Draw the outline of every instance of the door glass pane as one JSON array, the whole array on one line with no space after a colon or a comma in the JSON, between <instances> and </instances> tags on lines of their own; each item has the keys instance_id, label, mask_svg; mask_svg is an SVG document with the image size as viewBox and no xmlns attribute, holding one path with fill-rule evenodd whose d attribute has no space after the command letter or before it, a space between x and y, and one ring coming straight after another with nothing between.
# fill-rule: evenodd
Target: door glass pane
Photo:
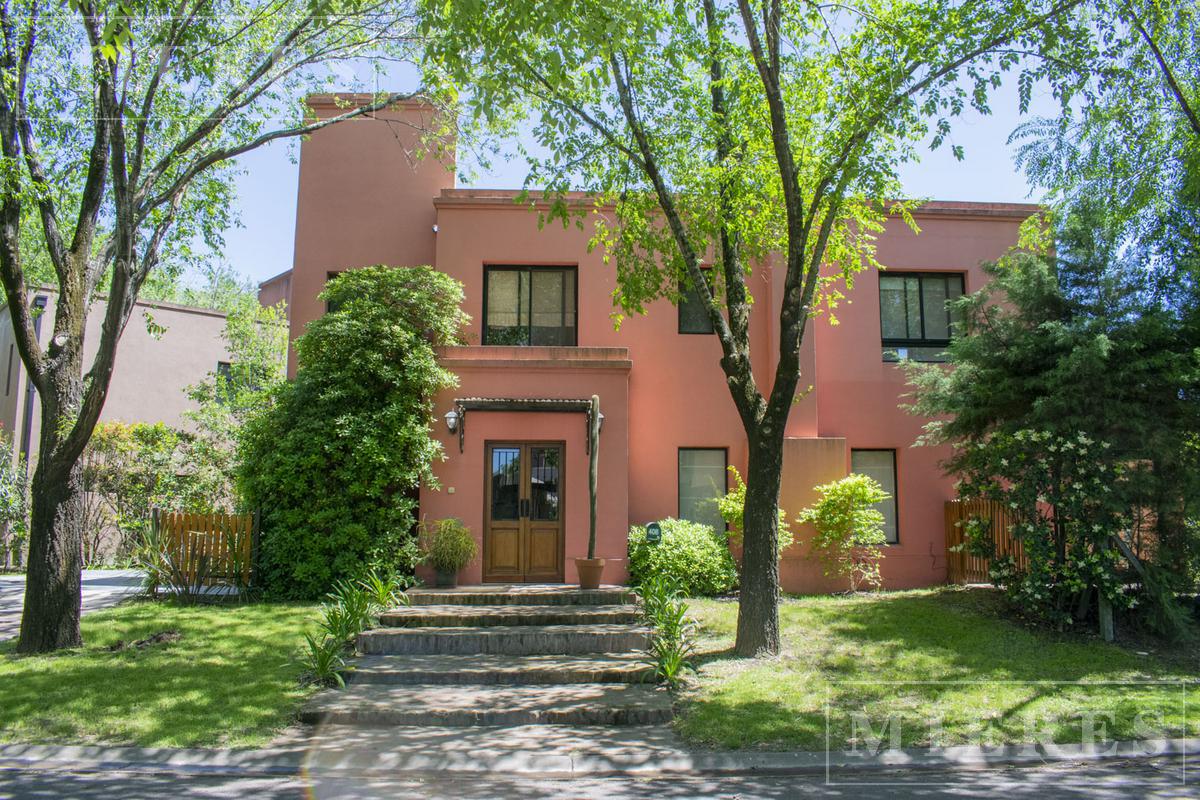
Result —
<instances>
[{"instance_id":1,"label":"door glass pane","mask_svg":"<svg viewBox=\"0 0 1200 800\"><path fill-rule=\"evenodd\" d=\"M530 345L564 346L573 344L573 335L566 323L566 286L569 277L562 271L552 270L534 270L529 273L532 290Z\"/></svg>"},{"instance_id":2,"label":"door glass pane","mask_svg":"<svg viewBox=\"0 0 1200 800\"><path fill-rule=\"evenodd\" d=\"M520 480L521 469L519 448L495 447L492 451L491 476L492 485L491 518L495 520L515 520L519 518Z\"/></svg>"},{"instance_id":3,"label":"door glass pane","mask_svg":"<svg viewBox=\"0 0 1200 800\"><path fill-rule=\"evenodd\" d=\"M853 473L869 476L878 482L891 497L873 506L884 515L884 532L888 543L896 543L898 539L898 530L896 492L895 453L891 450L853 450L851 468Z\"/></svg>"},{"instance_id":4,"label":"door glass pane","mask_svg":"<svg viewBox=\"0 0 1200 800\"><path fill-rule=\"evenodd\" d=\"M561 450L557 447L530 447L531 482L530 495L532 500L531 519L543 521L555 521L559 520Z\"/></svg>"},{"instance_id":5,"label":"door glass pane","mask_svg":"<svg viewBox=\"0 0 1200 800\"><path fill-rule=\"evenodd\" d=\"M679 450L679 512L682 519L706 524L717 530L724 530L724 524L716 505L716 499L726 493L726 474L725 451L721 449Z\"/></svg>"},{"instance_id":6,"label":"door glass pane","mask_svg":"<svg viewBox=\"0 0 1200 800\"><path fill-rule=\"evenodd\" d=\"M488 269L487 274L487 314L485 336L485 345L528 345L528 277L524 271L505 269Z\"/></svg>"}]
</instances>

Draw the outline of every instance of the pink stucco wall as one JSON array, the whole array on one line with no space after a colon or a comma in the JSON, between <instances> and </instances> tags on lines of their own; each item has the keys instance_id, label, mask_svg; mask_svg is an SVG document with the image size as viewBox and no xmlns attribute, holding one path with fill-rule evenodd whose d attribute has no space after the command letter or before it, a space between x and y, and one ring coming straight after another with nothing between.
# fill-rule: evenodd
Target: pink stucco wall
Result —
<instances>
[{"instance_id":1,"label":"pink stucco wall","mask_svg":"<svg viewBox=\"0 0 1200 800\"><path fill-rule=\"evenodd\" d=\"M678 334L676 310L664 300L616 328L612 320L615 268L587 246L592 230L552 224L539 229L537 212L515 204L515 191L456 190L444 163L410 160L405 141L385 120L332 126L303 143L291 311L292 336L323 311L316 295L329 272L377 263L434 266L464 283L469 346L445 350L442 361L460 377L460 387L436 398L437 431L447 458L434 469L442 486L421 489L421 515L428 519L458 516L481 538L484 515L484 448L487 441L540 440L566 443L566 581L575 580L573 557L584 555L587 530L583 416L557 413L470 412L462 448L439 420L457 398L586 398L598 393L605 418L601 447L598 554L614 562L605 580L624 579L625 534L630 525L678 514L677 450L690 447L726 448L729 464L745 470L747 442L719 368L720 348L715 337ZM912 446L923 424L899 407L905 390L901 368L882 361L877 274L862 274L837 312L839 326L822 317L811 322L802 347L801 390L814 389L793 407L781 502L792 515L811 499L812 483L847 473L853 448L896 450L900 541L888 547L882 570L889 587L928 585L945 580L943 505L954 493L936 465L945 453ZM894 270L963 272L969 292L984 280L979 262L996 258L1017 240L1017 228L1034 206L932 202L918 211L919 237L897 221L879 238L879 259ZM578 348L481 347L483 270L489 265L575 265L578 277ZM767 392L778 347L777 323L782 275L764 266L753 273L752 351L761 388ZM808 555L803 530L798 543L786 554L781 570L785 590L797 592L831 590ZM391 120L427 113L418 107L405 106L383 115ZM481 578L478 562L461 577L471 582Z\"/></svg>"}]
</instances>

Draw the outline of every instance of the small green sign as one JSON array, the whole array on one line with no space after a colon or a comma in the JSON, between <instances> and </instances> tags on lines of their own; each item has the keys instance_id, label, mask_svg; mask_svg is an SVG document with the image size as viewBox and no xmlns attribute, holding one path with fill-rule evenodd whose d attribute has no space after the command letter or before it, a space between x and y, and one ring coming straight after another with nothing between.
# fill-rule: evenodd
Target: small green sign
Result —
<instances>
[{"instance_id":1,"label":"small green sign","mask_svg":"<svg viewBox=\"0 0 1200 800\"><path fill-rule=\"evenodd\" d=\"M661 526L656 522L651 522L646 527L646 542L652 544L656 544L660 542L662 537Z\"/></svg>"}]
</instances>

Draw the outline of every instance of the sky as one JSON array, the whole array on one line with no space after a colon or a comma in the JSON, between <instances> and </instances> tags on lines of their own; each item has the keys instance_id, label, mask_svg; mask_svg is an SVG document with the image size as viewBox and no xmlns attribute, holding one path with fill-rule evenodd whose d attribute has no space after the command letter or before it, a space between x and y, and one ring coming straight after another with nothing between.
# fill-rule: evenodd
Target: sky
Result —
<instances>
[{"instance_id":1,"label":"sky","mask_svg":"<svg viewBox=\"0 0 1200 800\"><path fill-rule=\"evenodd\" d=\"M925 152L920 163L906 165L901 174L907 196L933 199L999 202L1035 202L1041 199L1041 191L1029 185L1014 163L1015 148L1007 143L1012 130L1030 117L1019 117L1014 80L997 91L991 103L993 114L985 117L970 110L955 122L949 142L937 151ZM238 160L242 173L237 180L237 202L242 226L226 232L225 260L238 272L257 283L291 268L293 258L299 146L294 142L275 142ZM525 176L523 163L497 159L497 167L462 186L481 188L520 188ZM1055 103L1047 95L1035 96L1030 113L1052 115ZM964 162L955 161L947 144L959 144L966 150Z\"/></svg>"}]
</instances>

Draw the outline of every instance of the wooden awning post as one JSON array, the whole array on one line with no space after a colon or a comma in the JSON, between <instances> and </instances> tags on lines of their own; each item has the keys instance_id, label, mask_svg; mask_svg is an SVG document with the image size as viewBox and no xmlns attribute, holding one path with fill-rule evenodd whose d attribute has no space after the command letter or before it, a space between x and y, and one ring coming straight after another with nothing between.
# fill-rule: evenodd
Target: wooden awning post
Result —
<instances>
[{"instance_id":1,"label":"wooden awning post","mask_svg":"<svg viewBox=\"0 0 1200 800\"><path fill-rule=\"evenodd\" d=\"M598 455L600 420L600 408L598 395L592 395L590 403L588 438L589 454L589 494L590 516L587 559L595 559L595 550L597 519L596 502L598 475Z\"/></svg>"}]
</instances>

